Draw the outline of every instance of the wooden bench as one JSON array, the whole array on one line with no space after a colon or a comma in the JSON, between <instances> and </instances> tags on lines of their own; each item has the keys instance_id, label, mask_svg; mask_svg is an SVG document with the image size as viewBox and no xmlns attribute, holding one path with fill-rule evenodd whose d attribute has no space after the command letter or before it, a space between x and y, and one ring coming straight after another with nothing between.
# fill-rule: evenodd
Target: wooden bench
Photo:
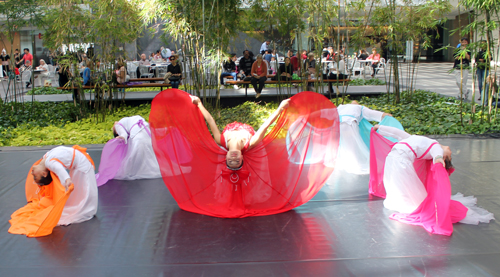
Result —
<instances>
[{"instance_id":1,"label":"wooden bench","mask_svg":"<svg viewBox=\"0 0 500 277\"><path fill-rule=\"evenodd\" d=\"M119 84L114 86L113 88L121 88L125 89L130 88L135 88L154 87L159 87L162 92L165 88L172 86L170 84L160 83L142 83L144 84L127 85L123 85ZM58 89L65 90L72 90L75 94L77 90L82 89L94 89L94 86L83 86L81 87L58 87Z\"/></svg>"},{"instance_id":2,"label":"wooden bench","mask_svg":"<svg viewBox=\"0 0 500 277\"><path fill-rule=\"evenodd\" d=\"M159 78L156 77L152 78L133 78L128 81L130 82L149 82L164 81L164 78Z\"/></svg>"},{"instance_id":3,"label":"wooden bench","mask_svg":"<svg viewBox=\"0 0 500 277\"><path fill-rule=\"evenodd\" d=\"M305 80L297 80L285 81L279 80L281 81L275 80L267 80L266 79L265 84L295 84L302 83L305 81L309 83L348 83L352 80L348 79L338 79L340 80L332 79L323 79L322 81L319 79L308 79L307 81ZM247 97L247 92L248 88L251 83L250 81L237 81L231 80L233 81L226 81L226 84L235 85L244 85L245 89L245 97ZM268 77L270 76L269 74Z\"/></svg>"}]
</instances>

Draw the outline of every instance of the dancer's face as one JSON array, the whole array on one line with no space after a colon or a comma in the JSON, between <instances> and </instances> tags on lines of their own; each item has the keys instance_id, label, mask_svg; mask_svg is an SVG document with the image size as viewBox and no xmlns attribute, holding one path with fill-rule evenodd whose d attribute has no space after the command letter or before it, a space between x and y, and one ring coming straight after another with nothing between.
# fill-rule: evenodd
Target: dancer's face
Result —
<instances>
[{"instance_id":1,"label":"dancer's face","mask_svg":"<svg viewBox=\"0 0 500 277\"><path fill-rule=\"evenodd\" d=\"M449 146L443 146L442 144L443 153L443 157L446 161L447 158L450 162L451 160L451 158L452 152Z\"/></svg>"},{"instance_id":2,"label":"dancer's face","mask_svg":"<svg viewBox=\"0 0 500 277\"><path fill-rule=\"evenodd\" d=\"M39 164L32 167L32 172L31 172L34 178L34 181L38 183L42 177L46 177L48 175L48 171L45 169L44 169L42 165Z\"/></svg>"},{"instance_id":3,"label":"dancer's face","mask_svg":"<svg viewBox=\"0 0 500 277\"><path fill-rule=\"evenodd\" d=\"M226 157L226 163L229 167L234 168L238 168L241 166L243 158L242 157L241 151L237 150L230 150L232 151L228 151Z\"/></svg>"}]
</instances>

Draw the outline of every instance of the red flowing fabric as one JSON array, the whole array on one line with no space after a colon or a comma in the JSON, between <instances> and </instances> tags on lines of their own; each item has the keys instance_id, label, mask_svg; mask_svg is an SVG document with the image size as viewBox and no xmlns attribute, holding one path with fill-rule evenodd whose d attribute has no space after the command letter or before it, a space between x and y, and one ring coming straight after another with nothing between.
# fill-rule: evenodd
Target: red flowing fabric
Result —
<instances>
[{"instance_id":1,"label":"red flowing fabric","mask_svg":"<svg viewBox=\"0 0 500 277\"><path fill-rule=\"evenodd\" d=\"M464 219L468 210L464 205L457 201L451 200L451 185L449 180L449 176L454 170L447 171L440 163L433 164L432 160L416 159L414 165L416 171L419 178L425 186L427 192L427 196L417 209L410 214L400 213L394 213L389 218L408 224L421 226L431 233L451 236L453 232L453 228L452 224ZM386 197L383 179L385 159L395 144L377 133L372 128L370 143L370 177L369 190L370 194L384 198Z\"/></svg>"},{"instance_id":2,"label":"red flowing fabric","mask_svg":"<svg viewBox=\"0 0 500 277\"><path fill-rule=\"evenodd\" d=\"M209 131L199 108L192 103L188 93L175 89L169 89L162 92L154 98L149 119L153 146L161 171L165 183L181 209L192 212L216 217L235 218L275 214L290 210L307 202L316 194L333 171L333 166L337 152L339 137L339 122L336 108L325 96L312 92L303 92L292 97L288 108L281 114L273 128L257 146L243 153L244 164L241 170L235 171L227 169L225 161L227 150L216 144Z\"/></svg>"}]
</instances>

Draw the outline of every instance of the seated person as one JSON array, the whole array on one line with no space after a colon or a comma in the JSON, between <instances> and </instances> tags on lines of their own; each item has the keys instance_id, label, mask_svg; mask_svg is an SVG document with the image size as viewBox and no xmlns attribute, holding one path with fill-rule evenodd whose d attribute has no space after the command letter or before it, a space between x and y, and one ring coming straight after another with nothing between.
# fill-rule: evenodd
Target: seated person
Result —
<instances>
[{"instance_id":1,"label":"seated person","mask_svg":"<svg viewBox=\"0 0 500 277\"><path fill-rule=\"evenodd\" d=\"M237 59L236 54L232 53L231 53L226 61L224 61L223 66L223 71L225 71L221 73L220 79L221 89L224 89L224 78L228 76L232 76L234 81L238 80L237 79L236 65L235 62ZM237 85L235 85L235 89L238 89Z\"/></svg>"},{"instance_id":2,"label":"seated person","mask_svg":"<svg viewBox=\"0 0 500 277\"><path fill-rule=\"evenodd\" d=\"M280 64L279 70L277 75L273 78L276 80L278 79L278 75L279 75L281 80L284 81L290 81L292 80L293 72L293 67L291 63L291 61L289 57L285 57L284 62L284 64Z\"/></svg>"}]
</instances>

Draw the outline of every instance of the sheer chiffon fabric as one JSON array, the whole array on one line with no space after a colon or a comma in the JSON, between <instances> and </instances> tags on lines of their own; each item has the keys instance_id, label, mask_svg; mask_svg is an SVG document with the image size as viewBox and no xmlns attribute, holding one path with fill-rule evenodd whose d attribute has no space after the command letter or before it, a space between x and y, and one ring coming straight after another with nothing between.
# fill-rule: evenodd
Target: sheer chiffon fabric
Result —
<instances>
[{"instance_id":1,"label":"sheer chiffon fabric","mask_svg":"<svg viewBox=\"0 0 500 277\"><path fill-rule=\"evenodd\" d=\"M274 214L290 210L307 202L316 194L333 171L334 154L325 155L325 148L318 146L328 144L335 154L338 147L339 133L338 115L335 106L324 96L311 92L303 92L291 98L289 107L281 114L274 127L257 146L243 153L244 164L242 170L234 171L227 169L225 162L227 150L215 143L197 106L192 104L189 94L177 89L169 89L158 94L153 101L150 119L153 146L161 171L165 183L181 209L192 212L211 216L227 218L236 218Z\"/></svg>"},{"instance_id":2,"label":"sheer chiffon fabric","mask_svg":"<svg viewBox=\"0 0 500 277\"><path fill-rule=\"evenodd\" d=\"M160 178L161 176L160 169L153 150L150 136L149 125L141 116L133 116L120 120L119 122L125 129L127 136L126 144L127 148L125 156L122 161L120 167L113 179L125 180L146 179Z\"/></svg>"},{"instance_id":3,"label":"sheer chiffon fabric","mask_svg":"<svg viewBox=\"0 0 500 277\"><path fill-rule=\"evenodd\" d=\"M446 235L450 236L453 232L452 223L460 222L470 224L476 224L494 219L492 214L481 208L475 206L475 199L451 196L451 185L448 177L454 170L447 171L440 163L435 164L431 159L415 159L413 152L408 147L408 151L400 149L391 150L395 144L372 130L371 134L370 163L371 170L369 188L370 194L384 198L384 205L387 209L398 211L390 216L390 218L408 224L421 226L431 233Z\"/></svg>"}]
</instances>

